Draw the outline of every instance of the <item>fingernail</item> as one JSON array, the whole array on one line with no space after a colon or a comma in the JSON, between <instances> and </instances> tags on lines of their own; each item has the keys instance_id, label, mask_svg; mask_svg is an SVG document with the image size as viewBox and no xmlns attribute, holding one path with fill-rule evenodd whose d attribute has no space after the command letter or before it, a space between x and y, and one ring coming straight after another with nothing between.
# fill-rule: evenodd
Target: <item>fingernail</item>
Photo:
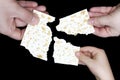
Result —
<instances>
[{"instance_id":1,"label":"fingernail","mask_svg":"<svg viewBox=\"0 0 120 80\"><path fill-rule=\"evenodd\" d=\"M37 8L41 11L46 11L46 7L42 5Z\"/></svg>"},{"instance_id":2,"label":"fingernail","mask_svg":"<svg viewBox=\"0 0 120 80\"><path fill-rule=\"evenodd\" d=\"M81 55L79 54L81 53L77 52L74 54L78 57Z\"/></svg>"},{"instance_id":3,"label":"fingernail","mask_svg":"<svg viewBox=\"0 0 120 80\"><path fill-rule=\"evenodd\" d=\"M88 22L88 24L93 25L94 23L94 19L89 19Z\"/></svg>"},{"instance_id":4,"label":"fingernail","mask_svg":"<svg viewBox=\"0 0 120 80\"><path fill-rule=\"evenodd\" d=\"M34 8L35 7L39 5L35 2L32 4Z\"/></svg>"}]
</instances>

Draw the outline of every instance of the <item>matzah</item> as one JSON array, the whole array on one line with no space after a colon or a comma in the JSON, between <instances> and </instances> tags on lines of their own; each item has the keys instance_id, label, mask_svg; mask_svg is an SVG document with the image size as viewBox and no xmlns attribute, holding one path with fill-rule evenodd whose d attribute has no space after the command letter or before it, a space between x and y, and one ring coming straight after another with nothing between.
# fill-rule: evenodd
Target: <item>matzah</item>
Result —
<instances>
[{"instance_id":1,"label":"matzah","mask_svg":"<svg viewBox=\"0 0 120 80\"><path fill-rule=\"evenodd\" d=\"M55 17L53 17L47 14L34 10L34 14L35 13L38 15L39 19L40 19L38 24L34 26L33 26L29 24L28 25L24 34L23 38L21 42L22 47L23 46L30 51L31 54L35 57L45 60L47 60L47 53L50 43L52 40L52 34L51 30L47 25L48 22L53 22L55 19Z\"/></svg>"},{"instance_id":2,"label":"matzah","mask_svg":"<svg viewBox=\"0 0 120 80\"><path fill-rule=\"evenodd\" d=\"M55 40L54 47L54 51L53 55L55 63L65 64L69 65L73 65L78 66L78 60L76 56L75 57L75 52L80 50L80 47L75 46L70 43L67 43L64 39L60 39L56 37L54 37L54 42Z\"/></svg>"},{"instance_id":3,"label":"matzah","mask_svg":"<svg viewBox=\"0 0 120 80\"><path fill-rule=\"evenodd\" d=\"M60 19L60 24L57 25L56 28L58 31L62 31L70 35L85 34L86 34L86 35L94 32L94 29L92 25L88 24L88 22L87 22L89 18L89 15L87 9L83 9L85 10L82 10L71 15L61 18Z\"/></svg>"}]
</instances>

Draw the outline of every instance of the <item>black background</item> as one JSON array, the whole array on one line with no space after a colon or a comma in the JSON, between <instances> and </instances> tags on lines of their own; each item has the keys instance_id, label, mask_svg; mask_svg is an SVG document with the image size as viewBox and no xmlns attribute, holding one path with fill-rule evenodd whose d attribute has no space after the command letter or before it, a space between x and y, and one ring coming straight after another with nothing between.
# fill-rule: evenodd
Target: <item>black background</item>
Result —
<instances>
[{"instance_id":1,"label":"black background","mask_svg":"<svg viewBox=\"0 0 120 80\"><path fill-rule=\"evenodd\" d=\"M52 47L50 47L51 50L47 53L49 53L49 59L47 62L36 58L31 55L28 50L27 51L24 47L20 46L20 41L15 40L10 38L6 36L1 34L0 37L0 58L1 74L2 74L6 76L12 75L9 77L2 77L5 78L16 78L14 77L21 78L28 78L32 77L40 79L64 79L69 79L73 78L75 80L77 79L82 80L95 80L94 76L92 74L86 66L82 66L80 65L76 67L76 66L67 65L59 64L55 64L52 57L51 58L52 53ZM50 27L54 27L52 28L53 34L54 36L58 36L59 38L63 38L70 42L74 45L79 46L93 46L101 48L105 50L107 55L110 62L111 67L113 71L114 77L115 75L115 80L120 80L119 75L120 77L120 62L119 64L120 58L119 59L120 49L120 37L101 38L91 34L86 36L87 35L78 35L74 37L75 36L68 36L64 33L58 32L56 32L55 28L54 28L58 23L58 19L60 18L76 12L86 8L88 9L94 6L112 6L117 5L120 1L118 0L37 0L39 1L35 0L40 4L38 5L46 5L47 7L47 11L48 11L50 15L55 16L57 19L53 24L49 24Z\"/></svg>"}]
</instances>

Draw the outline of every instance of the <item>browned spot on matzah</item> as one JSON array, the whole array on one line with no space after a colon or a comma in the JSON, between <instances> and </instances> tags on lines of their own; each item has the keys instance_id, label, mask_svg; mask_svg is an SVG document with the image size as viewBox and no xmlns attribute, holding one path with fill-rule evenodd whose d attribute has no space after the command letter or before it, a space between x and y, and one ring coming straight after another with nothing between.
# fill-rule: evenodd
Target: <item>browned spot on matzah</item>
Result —
<instances>
[{"instance_id":1,"label":"browned spot on matzah","mask_svg":"<svg viewBox=\"0 0 120 80\"><path fill-rule=\"evenodd\" d=\"M39 54L39 55L36 56L41 59L42 57L43 56Z\"/></svg>"}]
</instances>

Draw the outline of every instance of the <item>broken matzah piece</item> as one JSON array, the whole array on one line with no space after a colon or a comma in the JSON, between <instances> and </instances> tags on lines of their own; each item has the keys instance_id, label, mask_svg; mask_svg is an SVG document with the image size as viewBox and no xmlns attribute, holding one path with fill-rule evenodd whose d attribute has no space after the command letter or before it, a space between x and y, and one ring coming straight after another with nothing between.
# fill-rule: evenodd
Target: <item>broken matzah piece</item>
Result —
<instances>
[{"instance_id":1,"label":"broken matzah piece","mask_svg":"<svg viewBox=\"0 0 120 80\"><path fill-rule=\"evenodd\" d=\"M70 43L67 43L64 39L60 39L56 37L54 37L54 42L55 40L54 47L54 51L53 55L55 63L65 64L69 65L73 65L78 66L78 60L76 56L75 57L75 52L80 50L80 47L75 46Z\"/></svg>"},{"instance_id":2,"label":"broken matzah piece","mask_svg":"<svg viewBox=\"0 0 120 80\"><path fill-rule=\"evenodd\" d=\"M61 18L60 19L60 24L57 25L56 28L58 31L62 31L68 34L73 35L82 34L86 34L86 35L94 32L94 29L92 25L88 24L88 22L87 22L89 18L89 15L87 9L83 9L85 10L82 10L71 15Z\"/></svg>"},{"instance_id":3,"label":"broken matzah piece","mask_svg":"<svg viewBox=\"0 0 120 80\"><path fill-rule=\"evenodd\" d=\"M29 24L28 25L24 34L23 38L21 42L22 47L23 46L30 51L31 54L35 57L45 60L47 60L47 53L50 43L52 40L52 34L51 30L47 25L48 22L53 22L55 19L55 17L53 17L47 14L34 10L34 14L35 13L38 15L39 19L40 19L38 24L33 26Z\"/></svg>"}]
</instances>

